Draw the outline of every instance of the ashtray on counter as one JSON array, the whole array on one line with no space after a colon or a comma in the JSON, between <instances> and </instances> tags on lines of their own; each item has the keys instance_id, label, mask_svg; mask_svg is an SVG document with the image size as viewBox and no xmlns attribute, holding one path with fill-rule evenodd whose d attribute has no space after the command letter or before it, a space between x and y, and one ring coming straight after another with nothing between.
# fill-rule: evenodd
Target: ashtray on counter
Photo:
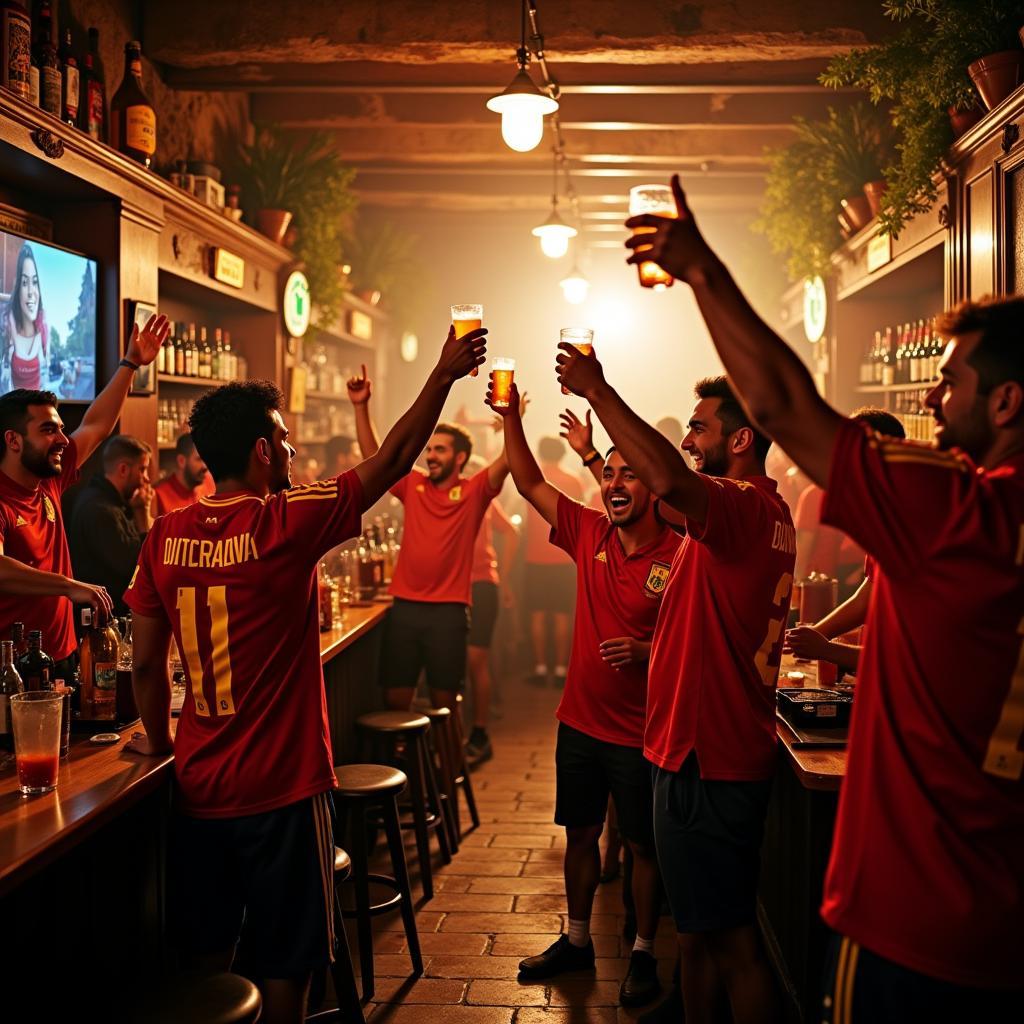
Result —
<instances>
[{"instance_id":1,"label":"ashtray on counter","mask_svg":"<svg viewBox=\"0 0 1024 1024\"><path fill-rule=\"evenodd\" d=\"M834 689L802 688L788 688L782 687L777 689L777 702L780 713L788 720L798 725L831 728L844 727L848 725L853 699L852 694L846 694Z\"/></svg>"}]
</instances>

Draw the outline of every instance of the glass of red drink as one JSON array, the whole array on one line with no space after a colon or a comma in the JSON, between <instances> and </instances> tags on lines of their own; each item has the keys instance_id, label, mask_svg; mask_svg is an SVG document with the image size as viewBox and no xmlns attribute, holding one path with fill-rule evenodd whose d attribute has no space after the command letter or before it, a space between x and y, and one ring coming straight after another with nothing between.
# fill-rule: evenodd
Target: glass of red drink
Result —
<instances>
[{"instance_id":1,"label":"glass of red drink","mask_svg":"<svg viewBox=\"0 0 1024 1024\"><path fill-rule=\"evenodd\" d=\"M27 795L50 792L56 788L58 776L63 695L54 691L30 691L10 696L10 709L15 746L16 763L21 793Z\"/></svg>"}]
</instances>

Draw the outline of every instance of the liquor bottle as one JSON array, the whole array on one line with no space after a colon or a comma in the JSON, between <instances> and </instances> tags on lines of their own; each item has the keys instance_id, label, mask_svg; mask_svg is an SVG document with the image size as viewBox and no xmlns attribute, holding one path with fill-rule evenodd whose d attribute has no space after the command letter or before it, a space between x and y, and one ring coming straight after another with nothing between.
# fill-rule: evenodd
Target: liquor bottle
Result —
<instances>
[{"instance_id":1,"label":"liquor bottle","mask_svg":"<svg viewBox=\"0 0 1024 1024\"><path fill-rule=\"evenodd\" d=\"M24 692L24 685L14 663L14 646L11 640L0 641L0 750L13 751L13 731L9 708L9 697Z\"/></svg>"},{"instance_id":2,"label":"liquor bottle","mask_svg":"<svg viewBox=\"0 0 1024 1024\"><path fill-rule=\"evenodd\" d=\"M208 340L207 329L204 325L200 330L198 353L198 376L204 379L208 379L212 378L212 358L213 354Z\"/></svg>"},{"instance_id":3,"label":"liquor bottle","mask_svg":"<svg viewBox=\"0 0 1024 1024\"><path fill-rule=\"evenodd\" d=\"M99 70L98 40L99 32L97 28L91 26L88 31L89 35L89 51L85 56L81 85L79 127L97 141L106 142L105 85Z\"/></svg>"},{"instance_id":4,"label":"liquor bottle","mask_svg":"<svg viewBox=\"0 0 1024 1024\"><path fill-rule=\"evenodd\" d=\"M15 622L12 627L12 634L11 639L14 646L14 654L16 658L21 656L27 649L27 642L25 630L25 626L23 622Z\"/></svg>"},{"instance_id":5,"label":"liquor bottle","mask_svg":"<svg viewBox=\"0 0 1024 1024\"><path fill-rule=\"evenodd\" d=\"M130 41L125 48L126 69L123 81L112 99L110 111L111 143L115 148L147 168L151 166L157 143L157 122L155 110L144 92L142 84L141 45L136 41Z\"/></svg>"},{"instance_id":6,"label":"liquor bottle","mask_svg":"<svg viewBox=\"0 0 1024 1024\"><path fill-rule=\"evenodd\" d=\"M224 380L223 371L224 354L223 345L223 335L221 327L214 328L214 341L211 364L211 378L217 380Z\"/></svg>"},{"instance_id":7,"label":"liquor bottle","mask_svg":"<svg viewBox=\"0 0 1024 1024\"><path fill-rule=\"evenodd\" d=\"M0 0L0 85L26 101L30 99L31 55L31 21L25 7L17 0Z\"/></svg>"},{"instance_id":8,"label":"liquor bottle","mask_svg":"<svg viewBox=\"0 0 1024 1024\"><path fill-rule=\"evenodd\" d=\"M893 343L893 332L891 327L886 328L883 346L881 365L881 378L880 383L884 386L892 386L895 382L895 371L893 355L894 354Z\"/></svg>"},{"instance_id":9,"label":"liquor bottle","mask_svg":"<svg viewBox=\"0 0 1024 1024\"><path fill-rule=\"evenodd\" d=\"M179 376L184 376L186 367L185 348L185 342L184 323L178 323L173 343L174 347L174 363L173 374Z\"/></svg>"},{"instance_id":10,"label":"liquor bottle","mask_svg":"<svg viewBox=\"0 0 1024 1024\"><path fill-rule=\"evenodd\" d=\"M80 73L77 60L74 54L72 37L70 28L65 28L61 46L58 53L60 64L62 84L61 119L66 123L74 127L78 124L80 97Z\"/></svg>"},{"instance_id":11,"label":"liquor bottle","mask_svg":"<svg viewBox=\"0 0 1024 1024\"><path fill-rule=\"evenodd\" d=\"M61 115L62 89L62 78L57 50L53 41L53 25L50 4L44 0L38 15L38 38L34 48L40 76L40 104L41 108L57 117Z\"/></svg>"},{"instance_id":12,"label":"liquor bottle","mask_svg":"<svg viewBox=\"0 0 1024 1024\"><path fill-rule=\"evenodd\" d=\"M42 650L42 631L32 629L28 634L28 649L20 656L16 658L16 667L27 691L53 689L53 659Z\"/></svg>"},{"instance_id":13,"label":"liquor bottle","mask_svg":"<svg viewBox=\"0 0 1024 1024\"><path fill-rule=\"evenodd\" d=\"M196 338L196 327L194 323L189 323L188 338L186 348L186 376L193 377L199 377L199 350Z\"/></svg>"},{"instance_id":14,"label":"liquor bottle","mask_svg":"<svg viewBox=\"0 0 1024 1024\"><path fill-rule=\"evenodd\" d=\"M223 333L224 345L224 379L229 381L237 379L237 357L232 349L230 332L225 329Z\"/></svg>"},{"instance_id":15,"label":"liquor bottle","mask_svg":"<svg viewBox=\"0 0 1024 1024\"><path fill-rule=\"evenodd\" d=\"M81 612L82 634L79 647L81 682L81 708L84 716L99 719L113 718L115 714L118 654L118 635L110 624L100 625L94 618L91 608L83 608Z\"/></svg>"}]
</instances>

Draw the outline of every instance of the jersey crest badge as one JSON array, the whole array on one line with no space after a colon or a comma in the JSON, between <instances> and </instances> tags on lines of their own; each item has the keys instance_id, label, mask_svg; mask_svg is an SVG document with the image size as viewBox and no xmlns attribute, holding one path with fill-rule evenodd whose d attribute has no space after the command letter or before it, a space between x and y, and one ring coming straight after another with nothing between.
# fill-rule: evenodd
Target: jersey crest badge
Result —
<instances>
[{"instance_id":1,"label":"jersey crest badge","mask_svg":"<svg viewBox=\"0 0 1024 1024\"><path fill-rule=\"evenodd\" d=\"M607 558L605 550L599 550L595 556L595 560L603 563L607 563Z\"/></svg>"},{"instance_id":2,"label":"jersey crest badge","mask_svg":"<svg viewBox=\"0 0 1024 1024\"><path fill-rule=\"evenodd\" d=\"M457 485L449 490L449 497L451 501L456 502L461 500L462 494L462 490L461 485Z\"/></svg>"},{"instance_id":3,"label":"jersey crest badge","mask_svg":"<svg viewBox=\"0 0 1024 1024\"><path fill-rule=\"evenodd\" d=\"M662 562L655 561L651 563L651 568L645 586L645 590L651 594L656 595L660 595L663 591L666 585L670 572L670 565Z\"/></svg>"},{"instance_id":4,"label":"jersey crest badge","mask_svg":"<svg viewBox=\"0 0 1024 1024\"><path fill-rule=\"evenodd\" d=\"M44 495L43 498L44 508L47 520L51 523L54 523L56 518L54 506L49 496Z\"/></svg>"},{"instance_id":5,"label":"jersey crest badge","mask_svg":"<svg viewBox=\"0 0 1024 1024\"><path fill-rule=\"evenodd\" d=\"M28 525L26 520L18 513L16 520L16 527L20 527ZM1024 534L1021 535L1024 536Z\"/></svg>"}]
</instances>

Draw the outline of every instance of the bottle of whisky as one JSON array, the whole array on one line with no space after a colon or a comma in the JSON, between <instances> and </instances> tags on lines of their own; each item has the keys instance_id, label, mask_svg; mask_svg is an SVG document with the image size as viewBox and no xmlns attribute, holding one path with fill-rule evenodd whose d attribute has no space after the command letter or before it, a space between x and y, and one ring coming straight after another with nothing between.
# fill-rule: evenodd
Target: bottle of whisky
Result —
<instances>
[{"instance_id":1,"label":"bottle of whisky","mask_svg":"<svg viewBox=\"0 0 1024 1024\"><path fill-rule=\"evenodd\" d=\"M95 619L91 608L83 608L81 613L82 633L79 649L81 684L81 707L83 716L99 719L114 718L115 712L119 637L111 625L99 625Z\"/></svg>"},{"instance_id":2,"label":"bottle of whisky","mask_svg":"<svg viewBox=\"0 0 1024 1024\"><path fill-rule=\"evenodd\" d=\"M40 85L40 107L58 118L61 114L62 90L62 78L57 50L53 40L53 24L50 4L44 0L40 8L38 19L38 36L35 46L36 61L39 67Z\"/></svg>"},{"instance_id":3,"label":"bottle of whisky","mask_svg":"<svg viewBox=\"0 0 1024 1024\"><path fill-rule=\"evenodd\" d=\"M9 697L24 691L22 680L15 667L13 645L12 641L0 641L0 750L13 751L13 735L9 707Z\"/></svg>"},{"instance_id":4,"label":"bottle of whisky","mask_svg":"<svg viewBox=\"0 0 1024 1024\"><path fill-rule=\"evenodd\" d=\"M141 45L136 41L130 41L125 47L126 65L124 78L111 102L111 144L118 150L146 167L150 167L156 150L157 140L157 122L155 110L144 92L142 84Z\"/></svg>"},{"instance_id":5,"label":"bottle of whisky","mask_svg":"<svg viewBox=\"0 0 1024 1024\"><path fill-rule=\"evenodd\" d=\"M84 59L81 87L79 127L97 141L106 142L105 89L103 78L99 71L98 40L98 28L89 27L89 50Z\"/></svg>"},{"instance_id":6,"label":"bottle of whisky","mask_svg":"<svg viewBox=\"0 0 1024 1024\"><path fill-rule=\"evenodd\" d=\"M77 60L74 54L71 29L65 28L59 53L62 83L61 118L64 122L72 126L77 126L79 114L80 96L80 73Z\"/></svg>"},{"instance_id":7,"label":"bottle of whisky","mask_svg":"<svg viewBox=\"0 0 1024 1024\"><path fill-rule=\"evenodd\" d=\"M32 629L28 634L28 646L26 651L16 659L16 668L27 691L52 689L54 676L53 670L54 666L52 658L42 650L42 631Z\"/></svg>"},{"instance_id":8,"label":"bottle of whisky","mask_svg":"<svg viewBox=\"0 0 1024 1024\"><path fill-rule=\"evenodd\" d=\"M0 0L0 85L25 100L30 100L31 50L31 21L23 4L17 0Z\"/></svg>"}]
</instances>

